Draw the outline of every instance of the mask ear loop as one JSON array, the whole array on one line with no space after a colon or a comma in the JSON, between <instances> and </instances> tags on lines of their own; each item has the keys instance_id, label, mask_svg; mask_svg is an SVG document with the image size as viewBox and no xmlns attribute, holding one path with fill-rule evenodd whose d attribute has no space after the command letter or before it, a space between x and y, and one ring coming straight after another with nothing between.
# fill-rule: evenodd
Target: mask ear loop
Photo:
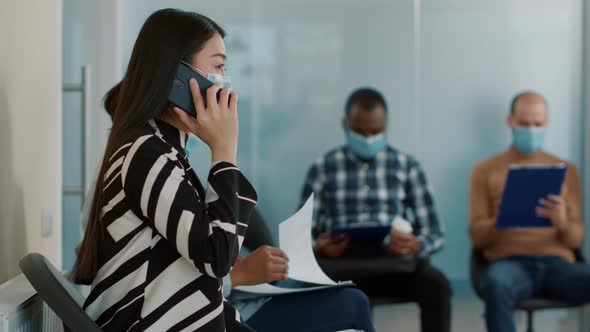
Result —
<instances>
[{"instance_id":1,"label":"mask ear loop","mask_svg":"<svg viewBox=\"0 0 590 332\"><path fill-rule=\"evenodd\" d=\"M191 65L184 61L180 61L187 66L198 73L205 78L206 78L211 81L212 80L208 77L211 75L215 75L220 77L220 81L225 83L226 82L230 80L230 77L217 74L210 74L198 68ZM231 87L229 87L230 91L232 90ZM215 82L217 81L213 81L211 82Z\"/></svg>"},{"instance_id":2,"label":"mask ear loop","mask_svg":"<svg viewBox=\"0 0 590 332\"><path fill-rule=\"evenodd\" d=\"M184 61L181 61L181 63L182 63L198 73L204 77L207 78L208 74L202 70L199 69Z\"/></svg>"}]
</instances>

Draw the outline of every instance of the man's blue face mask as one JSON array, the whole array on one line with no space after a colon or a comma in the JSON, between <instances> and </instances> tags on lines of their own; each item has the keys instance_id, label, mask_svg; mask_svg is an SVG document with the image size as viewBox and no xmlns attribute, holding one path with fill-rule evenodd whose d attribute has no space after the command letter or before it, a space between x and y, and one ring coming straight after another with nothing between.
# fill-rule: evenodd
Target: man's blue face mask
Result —
<instances>
[{"instance_id":1,"label":"man's blue face mask","mask_svg":"<svg viewBox=\"0 0 590 332\"><path fill-rule=\"evenodd\" d=\"M188 156L189 158L191 152L198 146L200 140L194 135L189 133L187 141L185 145L185 153L188 159Z\"/></svg>"},{"instance_id":2,"label":"man's blue face mask","mask_svg":"<svg viewBox=\"0 0 590 332\"><path fill-rule=\"evenodd\" d=\"M366 160L373 159L376 155L376 154L384 149L386 145L385 134L383 133L367 137L359 134L350 129L347 129L346 136L348 144L354 154L361 158Z\"/></svg>"},{"instance_id":3,"label":"man's blue face mask","mask_svg":"<svg viewBox=\"0 0 590 332\"><path fill-rule=\"evenodd\" d=\"M546 130L544 127L514 127L513 130L513 140L515 145L520 152L527 155L531 155L535 153L541 149L544 143L545 134Z\"/></svg>"}]
</instances>

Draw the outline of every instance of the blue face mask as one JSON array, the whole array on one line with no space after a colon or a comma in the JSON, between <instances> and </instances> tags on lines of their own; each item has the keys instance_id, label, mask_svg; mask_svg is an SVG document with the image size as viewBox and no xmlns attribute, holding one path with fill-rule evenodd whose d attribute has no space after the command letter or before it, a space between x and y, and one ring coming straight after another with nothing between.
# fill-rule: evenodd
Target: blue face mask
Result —
<instances>
[{"instance_id":1,"label":"blue face mask","mask_svg":"<svg viewBox=\"0 0 590 332\"><path fill-rule=\"evenodd\" d=\"M231 81L230 77L226 76L218 75L220 74L207 73L207 79L212 82L215 83L220 82L222 88L226 88L226 87L231 89Z\"/></svg>"},{"instance_id":2,"label":"blue face mask","mask_svg":"<svg viewBox=\"0 0 590 332\"><path fill-rule=\"evenodd\" d=\"M209 73L197 68L186 62L182 61L182 63L183 63L191 68L195 71L199 73L203 76L207 78L210 82L215 83L221 83L221 88L226 88L226 87L231 89L231 77L213 73Z\"/></svg>"},{"instance_id":3,"label":"blue face mask","mask_svg":"<svg viewBox=\"0 0 590 332\"><path fill-rule=\"evenodd\" d=\"M354 154L363 159L373 159L377 153L384 149L386 145L385 137L384 132L370 137L366 137L357 133L352 130L348 129L346 135L348 144Z\"/></svg>"},{"instance_id":4,"label":"blue face mask","mask_svg":"<svg viewBox=\"0 0 590 332\"><path fill-rule=\"evenodd\" d=\"M515 127L513 130L513 137L514 143L518 150L522 153L527 155L531 155L535 153L541 149L544 143L545 133L545 127Z\"/></svg>"},{"instance_id":5,"label":"blue face mask","mask_svg":"<svg viewBox=\"0 0 590 332\"><path fill-rule=\"evenodd\" d=\"M199 138L192 134L189 134L187 141L185 145L185 153L187 157L188 158L193 149L197 147L199 143Z\"/></svg>"}]
</instances>

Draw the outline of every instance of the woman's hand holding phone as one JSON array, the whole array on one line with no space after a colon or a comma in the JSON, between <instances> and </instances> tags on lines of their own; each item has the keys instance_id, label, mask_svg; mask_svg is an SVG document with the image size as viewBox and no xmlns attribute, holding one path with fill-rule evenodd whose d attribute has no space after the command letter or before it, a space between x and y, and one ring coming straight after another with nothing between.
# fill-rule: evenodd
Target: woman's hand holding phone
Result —
<instances>
[{"instance_id":1,"label":"woman's hand holding phone","mask_svg":"<svg viewBox=\"0 0 590 332\"><path fill-rule=\"evenodd\" d=\"M198 137L210 147L212 155L212 161L217 162L224 161L236 164L238 135L238 114L237 110L238 94L229 88L221 88L221 84L217 83L207 89L207 105L204 105L203 99L196 79L191 79L189 83L197 115L195 119L178 107L173 107L180 119L189 129L194 134Z\"/></svg>"}]
</instances>

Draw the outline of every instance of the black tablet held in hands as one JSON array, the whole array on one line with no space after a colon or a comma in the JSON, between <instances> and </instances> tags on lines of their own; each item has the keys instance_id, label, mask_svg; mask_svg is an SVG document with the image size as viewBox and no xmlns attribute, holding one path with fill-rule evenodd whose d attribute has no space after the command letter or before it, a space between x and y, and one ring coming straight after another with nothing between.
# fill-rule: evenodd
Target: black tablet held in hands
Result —
<instances>
[{"instance_id":1,"label":"black tablet held in hands","mask_svg":"<svg viewBox=\"0 0 590 332\"><path fill-rule=\"evenodd\" d=\"M391 225L383 225L379 223L373 222L368 222L364 223L360 223L342 226L334 226L330 235L335 236L340 234L344 234L349 237L351 241L382 241L386 236L390 234L391 230Z\"/></svg>"},{"instance_id":2,"label":"black tablet held in hands","mask_svg":"<svg viewBox=\"0 0 590 332\"><path fill-rule=\"evenodd\" d=\"M189 114L193 117L196 117L196 111L192 96L190 89L189 80L194 77L197 80L205 106L206 104L206 90L214 84L182 62L178 66L168 98L169 101Z\"/></svg>"}]
</instances>

